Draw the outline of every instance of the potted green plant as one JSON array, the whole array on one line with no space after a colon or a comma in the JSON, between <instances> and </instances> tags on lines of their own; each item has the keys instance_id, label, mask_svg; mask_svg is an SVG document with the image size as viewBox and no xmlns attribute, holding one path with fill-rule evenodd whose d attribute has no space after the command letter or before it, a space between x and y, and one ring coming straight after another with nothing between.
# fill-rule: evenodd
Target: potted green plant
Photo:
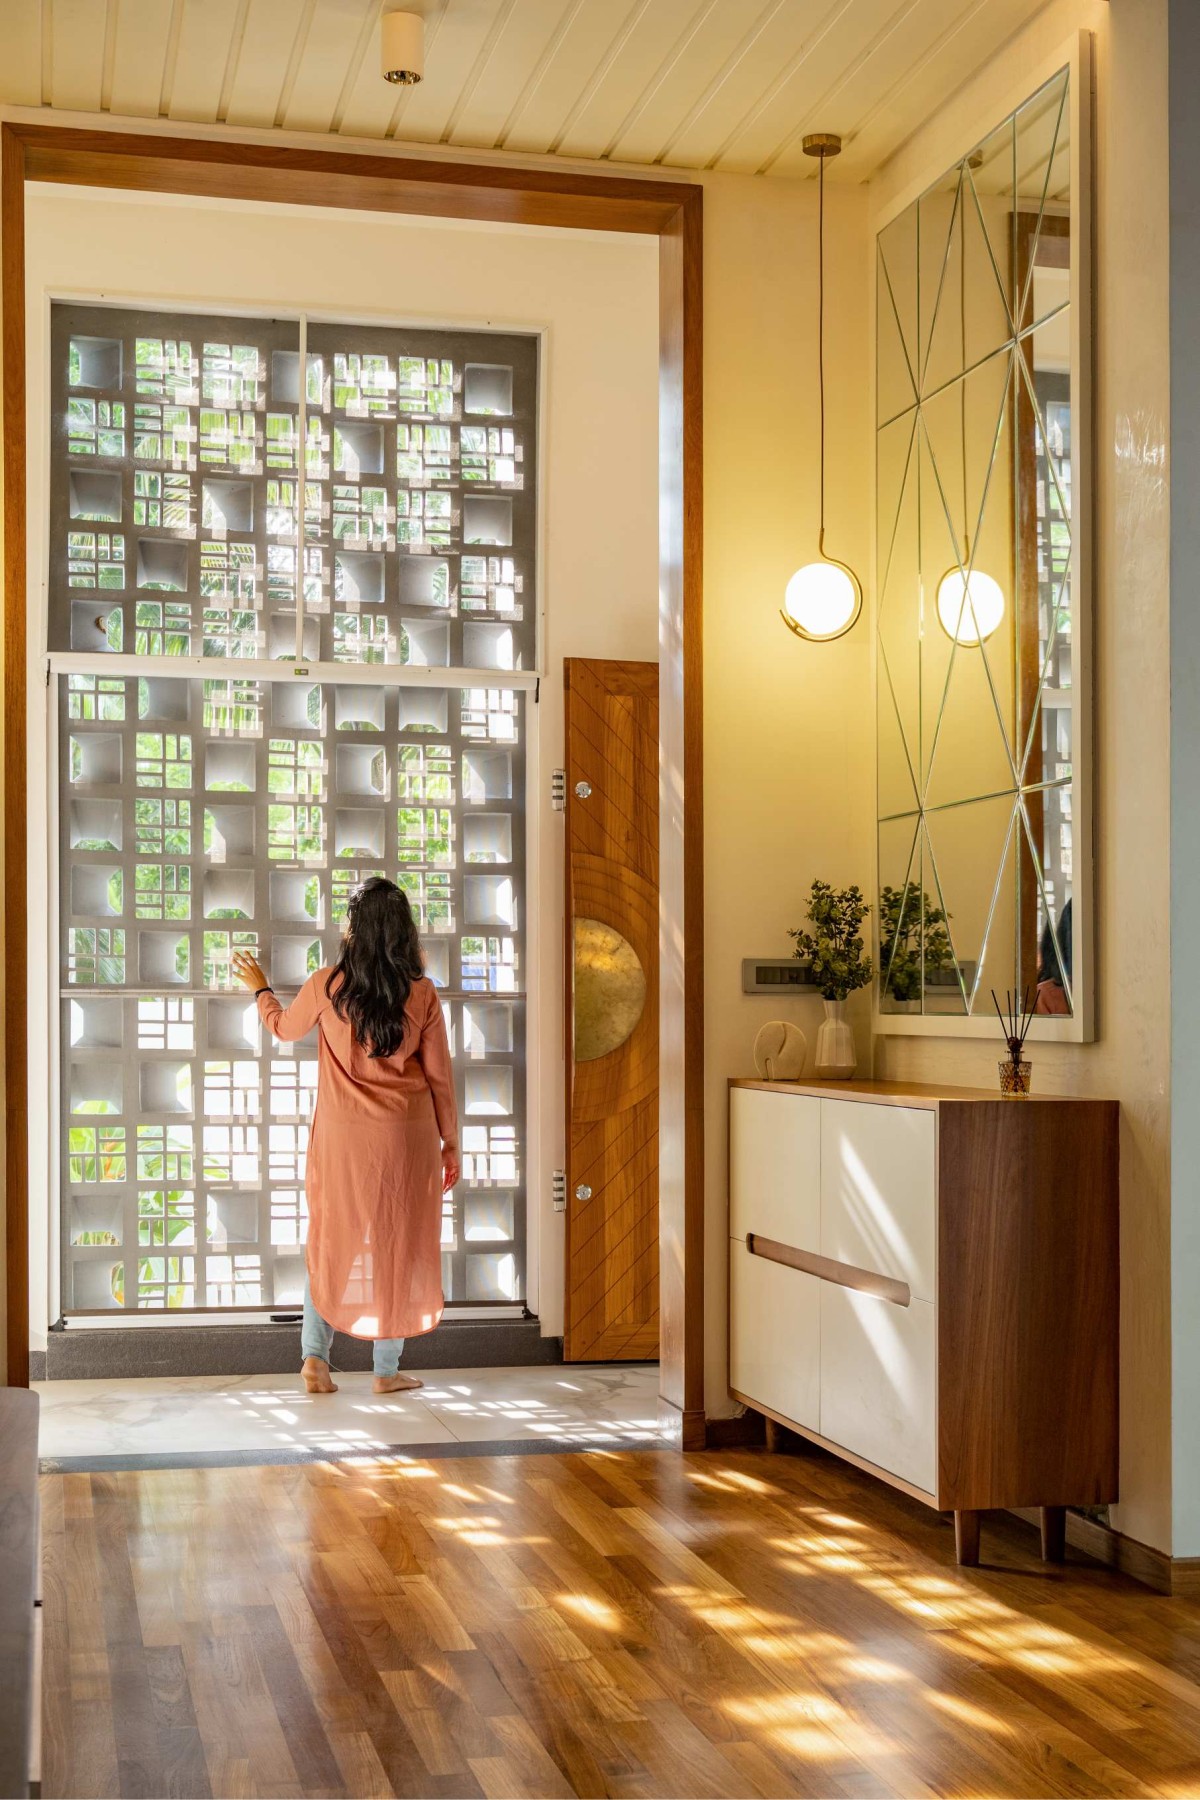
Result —
<instances>
[{"instance_id":1,"label":"potted green plant","mask_svg":"<svg viewBox=\"0 0 1200 1800\"><path fill-rule=\"evenodd\" d=\"M794 955L810 963L813 981L823 997L825 1016L816 1041L816 1066L819 1077L846 1080L855 1073L856 1059L853 1034L845 1016L845 1004L849 994L869 984L873 974L872 962L865 952L863 924L870 910L858 885L838 890L828 883L814 879L807 908L808 926L788 931L796 945Z\"/></svg>"},{"instance_id":2,"label":"potted green plant","mask_svg":"<svg viewBox=\"0 0 1200 1800\"><path fill-rule=\"evenodd\" d=\"M947 927L948 914L932 902L924 889L920 891L885 886L881 889L879 912L880 942L880 966L884 997L892 1003L894 1010L916 1010L920 1005L926 984L942 971L953 966L953 954Z\"/></svg>"}]
</instances>

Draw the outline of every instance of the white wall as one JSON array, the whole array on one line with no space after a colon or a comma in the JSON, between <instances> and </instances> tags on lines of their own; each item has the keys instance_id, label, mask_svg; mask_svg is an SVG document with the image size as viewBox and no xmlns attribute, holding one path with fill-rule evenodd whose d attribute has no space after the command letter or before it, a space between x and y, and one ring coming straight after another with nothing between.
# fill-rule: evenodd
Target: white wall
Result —
<instances>
[{"instance_id":1,"label":"white wall","mask_svg":"<svg viewBox=\"0 0 1200 1800\"><path fill-rule=\"evenodd\" d=\"M550 1172L562 1164L564 1106L562 1044L562 818L549 807L549 772L563 760L562 662L565 655L658 660L658 553L657 483L658 301L657 241L652 238L168 198L35 186L27 191L31 594L44 593L46 471L48 464L46 331L49 295L152 301L204 310L313 310L347 318L544 331L544 528L540 591L545 617L537 743L537 798L530 820L537 911L531 943L530 1092L540 1111L530 1162L531 1275L541 1272L536 1302L547 1335L562 1333L563 1221L549 1206ZM42 1347L51 1312L46 1200L55 1134L46 1115L46 968L58 968L45 934L47 779L43 625L31 631L30 672L31 1221L35 1232L31 1300L34 1347Z\"/></svg>"},{"instance_id":2,"label":"white wall","mask_svg":"<svg viewBox=\"0 0 1200 1800\"><path fill-rule=\"evenodd\" d=\"M1192 1325L1177 1331L1172 1372L1170 865L1170 515L1166 468L1170 394L1166 0L1057 0L939 112L870 187L874 211L880 212L917 181L934 178L995 122L1021 84L1079 28L1095 33L1097 103L1095 205L1095 777L1097 1041L1092 1045L1035 1045L1035 1080L1042 1091L1113 1097L1121 1101L1121 1502L1114 1519L1132 1537L1182 1556L1200 1552L1200 1515L1172 1499L1172 1389L1175 1395L1175 1461L1193 1493L1200 1492L1200 1389L1193 1372L1200 1360L1195 1264L1181 1271ZM991 1085L996 1078L992 1042L882 1038L876 1041L875 1073L889 1077Z\"/></svg>"}]
</instances>

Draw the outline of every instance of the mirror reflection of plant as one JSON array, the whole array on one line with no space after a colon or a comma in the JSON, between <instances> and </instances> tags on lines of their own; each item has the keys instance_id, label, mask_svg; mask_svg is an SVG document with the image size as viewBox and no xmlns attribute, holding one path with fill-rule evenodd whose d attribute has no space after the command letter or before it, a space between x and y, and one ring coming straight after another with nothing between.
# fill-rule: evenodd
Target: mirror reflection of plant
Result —
<instances>
[{"instance_id":1,"label":"mirror reflection of plant","mask_svg":"<svg viewBox=\"0 0 1200 1800\"><path fill-rule=\"evenodd\" d=\"M948 913L933 904L923 888L918 898L915 889L885 886L881 889L879 913L880 935L880 958L885 994L897 1001L920 1000L925 982L941 971L955 965L947 927Z\"/></svg>"},{"instance_id":2,"label":"mirror reflection of plant","mask_svg":"<svg viewBox=\"0 0 1200 1800\"><path fill-rule=\"evenodd\" d=\"M813 880L807 912L812 929L790 929L788 935L796 941L795 957L810 961L813 980L825 1000L844 1001L851 992L867 985L874 975L871 960L865 953L862 924L870 909L857 885L839 891L821 880Z\"/></svg>"}]
</instances>

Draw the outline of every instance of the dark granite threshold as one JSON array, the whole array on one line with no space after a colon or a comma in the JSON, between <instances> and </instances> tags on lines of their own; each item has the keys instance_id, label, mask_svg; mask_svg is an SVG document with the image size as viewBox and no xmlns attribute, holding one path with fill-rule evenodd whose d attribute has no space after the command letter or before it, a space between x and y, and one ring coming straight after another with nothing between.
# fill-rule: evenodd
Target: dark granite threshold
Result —
<instances>
[{"instance_id":1,"label":"dark granite threshold","mask_svg":"<svg viewBox=\"0 0 1200 1800\"><path fill-rule=\"evenodd\" d=\"M178 1376L233 1376L294 1373L300 1366L300 1324L249 1324L241 1325L182 1325L92 1329L76 1323L50 1333L46 1353L31 1353L31 1380L148 1378ZM562 1339L542 1336L537 1319L444 1319L434 1331L408 1341L401 1366L406 1370L556 1365L562 1362ZM338 1334L330 1361L337 1370L356 1371L371 1369L371 1343Z\"/></svg>"}]
</instances>

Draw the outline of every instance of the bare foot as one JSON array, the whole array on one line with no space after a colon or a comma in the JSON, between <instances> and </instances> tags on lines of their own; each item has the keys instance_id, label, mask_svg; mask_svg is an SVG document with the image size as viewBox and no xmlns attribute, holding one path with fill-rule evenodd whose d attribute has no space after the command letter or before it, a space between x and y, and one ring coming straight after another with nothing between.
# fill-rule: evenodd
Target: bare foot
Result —
<instances>
[{"instance_id":1,"label":"bare foot","mask_svg":"<svg viewBox=\"0 0 1200 1800\"><path fill-rule=\"evenodd\" d=\"M339 1391L332 1380L328 1363L313 1355L304 1359L301 1372L306 1391L311 1394L331 1394Z\"/></svg>"},{"instance_id":2,"label":"bare foot","mask_svg":"<svg viewBox=\"0 0 1200 1800\"><path fill-rule=\"evenodd\" d=\"M395 1376L384 1377L374 1376L373 1391L377 1394L386 1394L414 1390L423 1387L423 1382L418 1378L398 1372Z\"/></svg>"}]
</instances>

